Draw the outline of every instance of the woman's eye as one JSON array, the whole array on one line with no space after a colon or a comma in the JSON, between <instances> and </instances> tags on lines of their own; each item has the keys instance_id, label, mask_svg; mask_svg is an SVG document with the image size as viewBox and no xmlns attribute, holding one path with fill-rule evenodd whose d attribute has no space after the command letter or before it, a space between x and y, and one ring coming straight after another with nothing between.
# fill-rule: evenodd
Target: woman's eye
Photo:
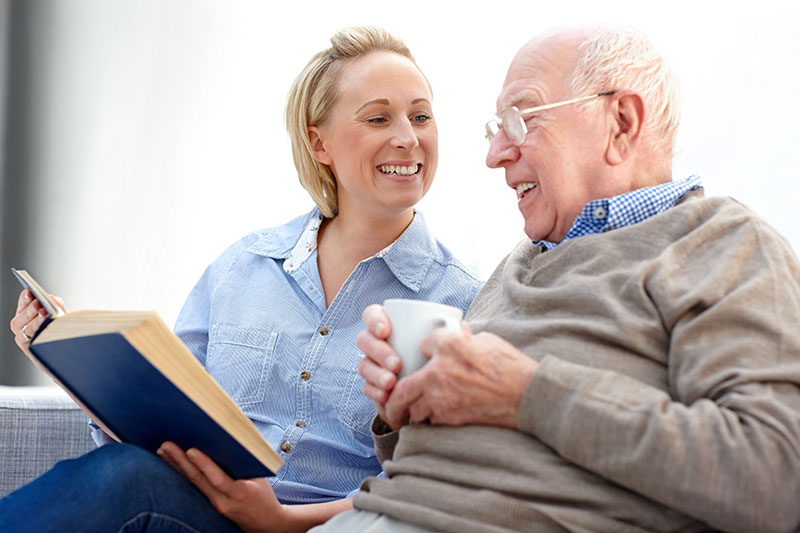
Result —
<instances>
[{"instance_id":1,"label":"woman's eye","mask_svg":"<svg viewBox=\"0 0 800 533\"><path fill-rule=\"evenodd\" d=\"M377 124L382 124L386 122L386 118L384 117L371 117L373 118L368 118L367 121L368 123Z\"/></svg>"},{"instance_id":2,"label":"woman's eye","mask_svg":"<svg viewBox=\"0 0 800 533\"><path fill-rule=\"evenodd\" d=\"M431 119L430 115L424 113L420 113L422 114L415 115L412 120L416 123L425 123L431 120Z\"/></svg>"}]
</instances>

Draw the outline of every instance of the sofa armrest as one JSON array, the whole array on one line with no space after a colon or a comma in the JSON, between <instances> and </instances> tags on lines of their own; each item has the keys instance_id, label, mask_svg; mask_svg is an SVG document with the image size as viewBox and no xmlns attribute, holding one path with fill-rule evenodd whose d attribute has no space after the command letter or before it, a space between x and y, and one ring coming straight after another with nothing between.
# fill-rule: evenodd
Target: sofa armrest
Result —
<instances>
[{"instance_id":1,"label":"sofa armrest","mask_svg":"<svg viewBox=\"0 0 800 533\"><path fill-rule=\"evenodd\" d=\"M76 457L94 448L88 425L88 416L58 387L12 387L0 386L0 498L43 473L60 460Z\"/></svg>"}]
</instances>

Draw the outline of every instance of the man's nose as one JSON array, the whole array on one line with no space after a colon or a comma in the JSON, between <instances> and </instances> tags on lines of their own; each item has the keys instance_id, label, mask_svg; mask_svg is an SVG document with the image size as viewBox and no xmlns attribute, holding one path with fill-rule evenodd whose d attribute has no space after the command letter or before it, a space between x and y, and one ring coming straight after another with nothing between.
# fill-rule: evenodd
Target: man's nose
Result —
<instances>
[{"instance_id":1,"label":"man's nose","mask_svg":"<svg viewBox=\"0 0 800 533\"><path fill-rule=\"evenodd\" d=\"M489 150L486 159L486 165L490 168L500 168L517 160L520 154L518 147L511 143L506 134L505 130L501 128L490 142Z\"/></svg>"}]
</instances>

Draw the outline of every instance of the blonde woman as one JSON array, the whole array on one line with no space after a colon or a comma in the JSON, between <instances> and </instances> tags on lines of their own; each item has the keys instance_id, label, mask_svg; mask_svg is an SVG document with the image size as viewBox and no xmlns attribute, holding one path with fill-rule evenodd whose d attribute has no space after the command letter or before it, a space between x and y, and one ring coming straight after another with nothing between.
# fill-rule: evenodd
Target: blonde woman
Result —
<instances>
[{"instance_id":1,"label":"blonde woman","mask_svg":"<svg viewBox=\"0 0 800 533\"><path fill-rule=\"evenodd\" d=\"M430 86L403 42L381 29L360 27L345 29L332 36L332 47L315 55L293 84L287 101L286 120L298 174L317 207L280 227L254 232L239 240L210 265L190 295L177 321L176 332L235 400L286 462L276 475L267 479L232 480L199 450L184 450L166 442L155 456L129 445L110 444L74 461L61 463L42 477L0 501L0 521L6 530L116 530L239 531L304 531L351 507L349 496L365 477L381 473L368 427L375 413L373 402L362 394L363 382L356 370L361 357L355 343L364 307L394 297L434 300L466 309L481 283L429 234L421 215L413 209L432 184L438 160L438 140ZM24 291L11 326L22 349L27 350L27 332L35 331L43 317L37 303ZM104 442L108 437L95 428L95 441Z\"/></svg>"}]
</instances>

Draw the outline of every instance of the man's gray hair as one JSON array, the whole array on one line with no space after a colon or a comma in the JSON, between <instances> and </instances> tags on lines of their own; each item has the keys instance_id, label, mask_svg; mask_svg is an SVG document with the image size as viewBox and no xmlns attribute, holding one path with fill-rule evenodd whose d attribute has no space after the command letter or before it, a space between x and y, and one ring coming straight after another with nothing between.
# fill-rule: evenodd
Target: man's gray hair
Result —
<instances>
[{"instance_id":1,"label":"man's gray hair","mask_svg":"<svg viewBox=\"0 0 800 533\"><path fill-rule=\"evenodd\" d=\"M644 100L646 113L644 126L645 138L654 149L672 154L680 118L679 84L677 78L663 57L644 34L631 27L597 26L580 45L580 55L572 75L569 86L574 95L578 96L609 90L631 89L639 93Z\"/></svg>"}]
</instances>

